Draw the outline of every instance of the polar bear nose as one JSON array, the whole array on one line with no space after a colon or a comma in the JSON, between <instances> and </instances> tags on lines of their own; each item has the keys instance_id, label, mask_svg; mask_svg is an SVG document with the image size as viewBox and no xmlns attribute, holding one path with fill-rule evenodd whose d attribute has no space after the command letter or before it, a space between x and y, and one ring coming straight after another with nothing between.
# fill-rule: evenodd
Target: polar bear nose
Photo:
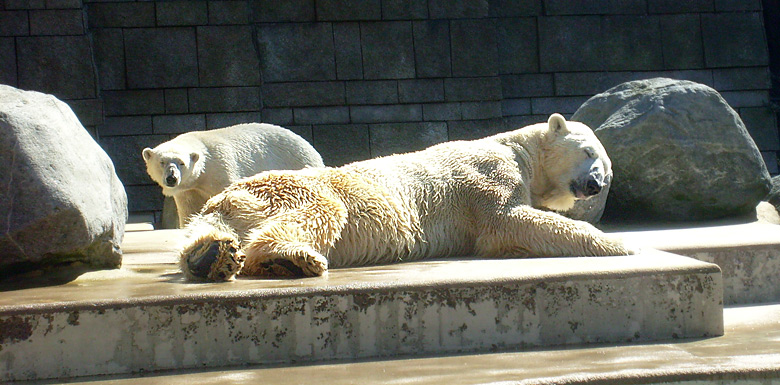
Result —
<instances>
[{"instance_id":1,"label":"polar bear nose","mask_svg":"<svg viewBox=\"0 0 780 385\"><path fill-rule=\"evenodd\" d=\"M601 192L602 187L599 182L594 179L590 179L586 182L585 191L586 196L591 196L596 195Z\"/></svg>"},{"instance_id":2,"label":"polar bear nose","mask_svg":"<svg viewBox=\"0 0 780 385\"><path fill-rule=\"evenodd\" d=\"M175 187L178 181L176 177L172 175L170 175L165 178L165 183L170 187Z\"/></svg>"}]
</instances>

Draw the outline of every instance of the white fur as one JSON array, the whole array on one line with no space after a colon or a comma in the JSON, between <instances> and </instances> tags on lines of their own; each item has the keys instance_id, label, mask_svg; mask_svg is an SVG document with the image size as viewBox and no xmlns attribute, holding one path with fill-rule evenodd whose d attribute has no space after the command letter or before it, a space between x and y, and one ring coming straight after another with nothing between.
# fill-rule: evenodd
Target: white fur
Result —
<instances>
[{"instance_id":1,"label":"white fur","mask_svg":"<svg viewBox=\"0 0 780 385\"><path fill-rule=\"evenodd\" d=\"M611 164L603 147L590 129L581 123L565 121L562 116L554 113L547 122L473 141L456 141L443 143L422 151L353 163L342 167L268 172L238 181L208 201L202 212L189 227L190 240L181 253L182 268L189 278L188 265L202 266L202 251L218 240L239 246L236 255L218 255L208 279L231 279L238 271L222 267L243 265L243 274L268 276L267 265L279 260L290 260L307 275L321 275L329 267L369 265L456 255L475 254L486 257L507 256L537 256L623 255L631 252L621 241L605 235L588 223L572 220L545 209L566 210L582 195L575 187L594 175L599 175L599 183L611 175Z\"/></svg>"},{"instance_id":2,"label":"white fur","mask_svg":"<svg viewBox=\"0 0 780 385\"><path fill-rule=\"evenodd\" d=\"M286 169L294 170L306 167L323 167L322 158L307 141L290 131L281 127L269 124L250 123L206 131L195 131L182 134L173 139L154 148L145 148L142 153L150 177L162 187L164 196L174 197L179 217L179 223L182 227L188 218L199 210L208 199L221 191L236 180L267 170ZM169 175L178 179L173 186L166 185L166 179Z\"/></svg>"}]
</instances>

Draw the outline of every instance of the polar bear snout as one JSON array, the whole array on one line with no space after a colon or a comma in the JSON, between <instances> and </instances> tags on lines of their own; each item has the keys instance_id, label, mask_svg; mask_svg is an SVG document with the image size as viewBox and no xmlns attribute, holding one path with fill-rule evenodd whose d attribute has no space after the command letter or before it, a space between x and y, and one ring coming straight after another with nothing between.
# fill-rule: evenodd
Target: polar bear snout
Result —
<instances>
[{"instance_id":1,"label":"polar bear snout","mask_svg":"<svg viewBox=\"0 0 780 385\"><path fill-rule=\"evenodd\" d=\"M580 180L574 181L570 184L570 189L573 195L578 199L586 199L599 194L603 190L607 183L604 177L601 173L591 173Z\"/></svg>"},{"instance_id":2,"label":"polar bear snout","mask_svg":"<svg viewBox=\"0 0 780 385\"><path fill-rule=\"evenodd\" d=\"M165 180L166 185L169 187L175 187L178 183L178 178L172 175L168 175Z\"/></svg>"},{"instance_id":3,"label":"polar bear snout","mask_svg":"<svg viewBox=\"0 0 780 385\"><path fill-rule=\"evenodd\" d=\"M600 183L594 179L590 179L586 182L585 191L585 195L590 196L592 196L597 194L601 191L602 187Z\"/></svg>"},{"instance_id":4,"label":"polar bear snout","mask_svg":"<svg viewBox=\"0 0 780 385\"><path fill-rule=\"evenodd\" d=\"M164 182L167 187L175 187L179 184L180 178L180 172L178 168L172 165L170 165L166 170L166 175L164 179Z\"/></svg>"}]
</instances>

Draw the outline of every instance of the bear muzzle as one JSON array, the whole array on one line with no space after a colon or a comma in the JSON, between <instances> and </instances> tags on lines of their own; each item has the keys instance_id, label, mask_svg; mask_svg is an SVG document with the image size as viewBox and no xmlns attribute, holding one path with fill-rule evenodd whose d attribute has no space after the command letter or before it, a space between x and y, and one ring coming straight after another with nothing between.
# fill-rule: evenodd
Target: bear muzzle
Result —
<instances>
[{"instance_id":1,"label":"bear muzzle","mask_svg":"<svg viewBox=\"0 0 780 385\"><path fill-rule=\"evenodd\" d=\"M596 195L601 192L602 187L600 183L594 179L590 179L586 182L585 189L585 195L588 196L592 196Z\"/></svg>"},{"instance_id":2,"label":"bear muzzle","mask_svg":"<svg viewBox=\"0 0 780 385\"><path fill-rule=\"evenodd\" d=\"M180 180L179 170L173 165L169 165L166 171L166 175L164 179L165 186L171 188L175 187L179 184Z\"/></svg>"},{"instance_id":3,"label":"bear muzzle","mask_svg":"<svg viewBox=\"0 0 780 385\"><path fill-rule=\"evenodd\" d=\"M587 199L600 193L606 185L604 178L600 173L592 173L580 180L571 182L570 189L573 195L578 199Z\"/></svg>"},{"instance_id":4,"label":"bear muzzle","mask_svg":"<svg viewBox=\"0 0 780 385\"><path fill-rule=\"evenodd\" d=\"M175 187L178 183L178 179L176 176L172 175L168 175L165 179L165 183L167 187Z\"/></svg>"}]
</instances>

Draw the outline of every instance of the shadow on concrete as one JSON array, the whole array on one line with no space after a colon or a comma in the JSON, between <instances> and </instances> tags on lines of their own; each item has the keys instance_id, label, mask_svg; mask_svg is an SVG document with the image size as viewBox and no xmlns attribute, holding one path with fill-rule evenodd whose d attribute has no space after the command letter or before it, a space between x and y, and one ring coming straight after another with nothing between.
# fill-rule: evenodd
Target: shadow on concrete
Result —
<instances>
[{"instance_id":1,"label":"shadow on concrete","mask_svg":"<svg viewBox=\"0 0 780 385\"><path fill-rule=\"evenodd\" d=\"M97 269L81 262L70 262L54 265L45 265L25 263L13 265L0 271L0 292L12 291L40 287L45 287L62 285L73 281L83 274Z\"/></svg>"},{"instance_id":2,"label":"shadow on concrete","mask_svg":"<svg viewBox=\"0 0 780 385\"><path fill-rule=\"evenodd\" d=\"M661 230L670 230L692 228L736 225L760 222L763 223L780 224L780 213L770 204L766 202L760 202L756 209L743 215L703 221L668 221L648 219L636 220L632 220L613 218L604 218L596 226L602 230L608 232L616 231Z\"/></svg>"}]
</instances>

